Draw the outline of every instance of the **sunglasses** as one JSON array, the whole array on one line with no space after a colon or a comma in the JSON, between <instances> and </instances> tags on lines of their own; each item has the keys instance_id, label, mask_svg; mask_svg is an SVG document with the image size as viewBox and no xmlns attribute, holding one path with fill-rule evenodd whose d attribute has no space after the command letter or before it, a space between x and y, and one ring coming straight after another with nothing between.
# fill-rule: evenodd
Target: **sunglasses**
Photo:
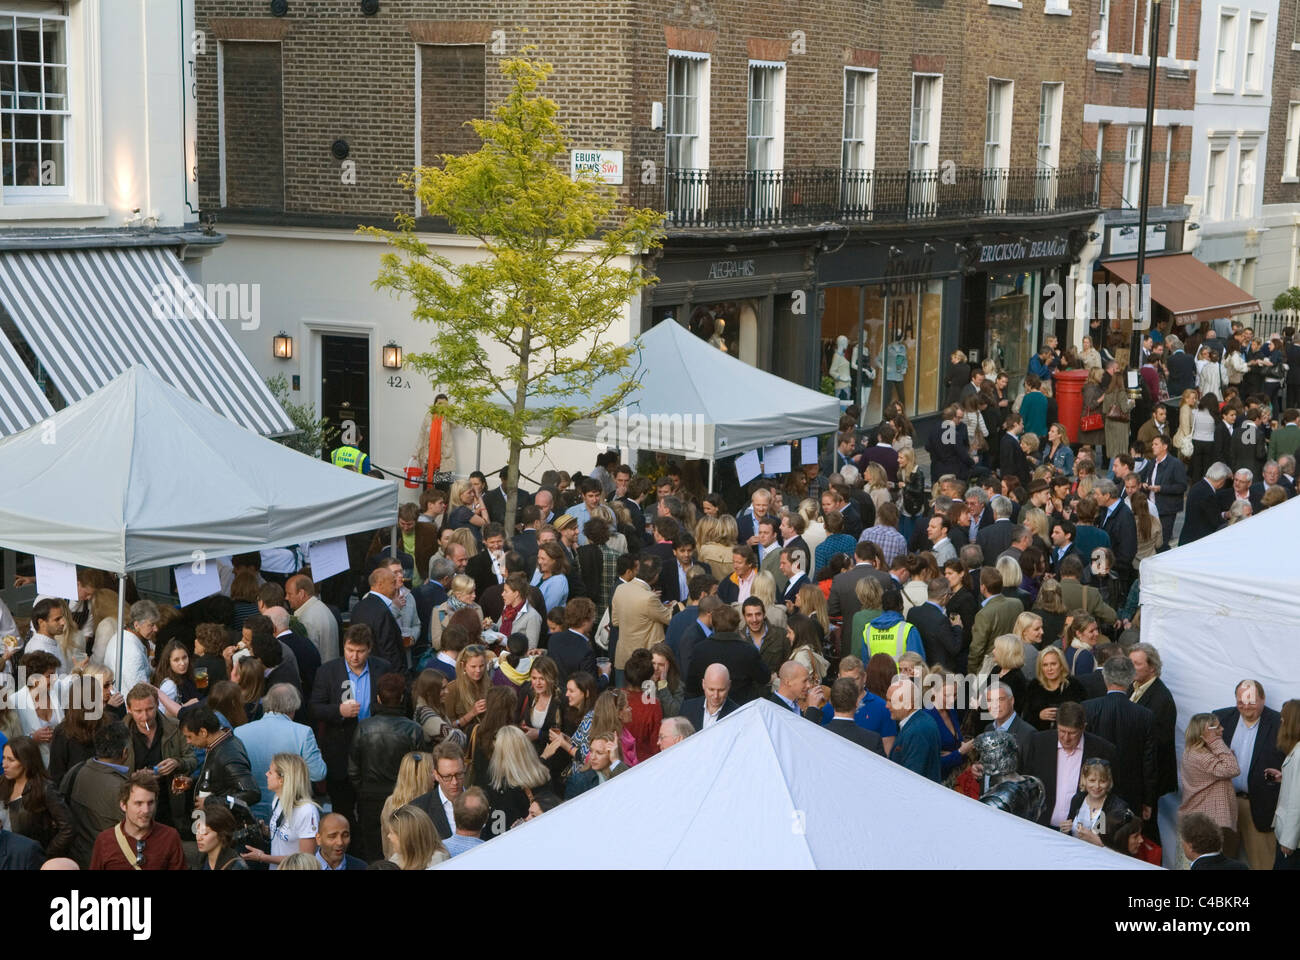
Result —
<instances>
[{"instance_id":1,"label":"sunglasses","mask_svg":"<svg viewBox=\"0 0 1300 960\"><path fill-rule=\"evenodd\" d=\"M135 844L136 862L136 866L143 866L145 861L144 855L145 845L145 839L138 839Z\"/></svg>"}]
</instances>

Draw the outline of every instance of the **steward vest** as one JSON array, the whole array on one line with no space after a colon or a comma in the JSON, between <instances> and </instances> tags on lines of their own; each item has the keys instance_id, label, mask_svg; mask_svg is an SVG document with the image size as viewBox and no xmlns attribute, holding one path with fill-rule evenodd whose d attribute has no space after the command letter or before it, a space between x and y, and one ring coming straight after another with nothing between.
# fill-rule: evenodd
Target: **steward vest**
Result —
<instances>
[{"instance_id":1,"label":"steward vest","mask_svg":"<svg viewBox=\"0 0 1300 960\"><path fill-rule=\"evenodd\" d=\"M359 472L360 465L367 459L366 455L356 447L350 446L342 446L331 452L331 461L334 465Z\"/></svg>"},{"instance_id":2,"label":"steward vest","mask_svg":"<svg viewBox=\"0 0 1300 960\"><path fill-rule=\"evenodd\" d=\"M907 641L914 626L906 621L900 621L891 627L883 630L874 628L868 623L863 632L863 644L867 651L867 659L878 653L886 653L897 661L907 649Z\"/></svg>"}]
</instances>

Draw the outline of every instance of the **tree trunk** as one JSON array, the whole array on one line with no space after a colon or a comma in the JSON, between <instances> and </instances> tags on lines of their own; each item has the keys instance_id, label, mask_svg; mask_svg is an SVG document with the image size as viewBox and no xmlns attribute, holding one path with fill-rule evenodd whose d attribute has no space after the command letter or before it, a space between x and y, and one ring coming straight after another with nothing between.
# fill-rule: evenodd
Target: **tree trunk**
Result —
<instances>
[{"instance_id":1,"label":"tree trunk","mask_svg":"<svg viewBox=\"0 0 1300 960\"><path fill-rule=\"evenodd\" d=\"M512 437L509 442L506 481L503 492L506 502L504 525L507 539L512 541L515 534L517 507L517 497L522 439ZM517 385L514 411L517 419L521 417L525 410L527 397L527 374L531 343L530 329L526 326L521 330L520 367L524 374Z\"/></svg>"}]
</instances>

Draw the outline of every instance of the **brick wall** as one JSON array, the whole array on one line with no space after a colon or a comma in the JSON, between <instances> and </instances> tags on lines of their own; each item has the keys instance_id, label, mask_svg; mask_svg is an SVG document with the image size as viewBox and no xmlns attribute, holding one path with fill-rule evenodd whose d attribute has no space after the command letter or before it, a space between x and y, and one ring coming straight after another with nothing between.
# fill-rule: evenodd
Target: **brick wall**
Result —
<instances>
[{"instance_id":1,"label":"brick wall","mask_svg":"<svg viewBox=\"0 0 1300 960\"><path fill-rule=\"evenodd\" d=\"M228 42L223 50L226 127L227 205L233 208L277 210L284 205L284 159L282 91L282 69L279 44L264 42Z\"/></svg>"},{"instance_id":2,"label":"brick wall","mask_svg":"<svg viewBox=\"0 0 1300 960\"><path fill-rule=\"evenodd\" d=\"M880 168L906 168L913 71L940 70L944 74L939 157L962 165L981 166L989 76L1014 80L1011 165L1033 166L1042 82L1064 82L1060 161L1063 167L1091 157L1095 144L1081 138L1090 4L1076 0L1072 17L1045 17L1039 0L1019 11L989 6L985 0L819 0L794 5L784 0L616 0L598 5L529 0L507 4L488 0L383 0L379 16L363 17L355 0L322 0L291 4L287 17L268 19L264 0L197 0L197 26L217 37L252 39L255 32L279 34L283 67L284 209L288 212L385 216L410 205L396 181L415 164L416 42L483 44L483 90L490 107L507 89L498 69L502 55L517 55L526 43L557 68L544 92L557 101L575 147L624 150L626 191L640 177L643 161L664 165L664 132L649 130L652 103L666 100L667 51L673 46L710 52L710 166L744 168L749 61L752 57L786 62L785 167L839 167L843 119L843 74L846 64L878 68L876 162ZM215 43L198 64L200 191L204 207L218 206ZM429 149L470 149L472 144L449 138L459 115L431 116L430 96L464 104L478 91L425 88L421 137L454 145ZM357 184L344 184L329 145L337 138L349 140Z\"/></svg>"},{"instance_id":3,"label":"brick wall","mask_svg":"<svg viewBox=\"0 0 1300 960\"><path fill-rule=\"evenodd\" d=\"M1293 203L1300 202L1300 184L1281 182L1285 166L1285 145L1290 101L1300 101L1300 51L1291 50L1296 37L1296 22L1300 12L1300 0L1280 0L1267 147L1264 175L1263 203L1268 204Z\"/></svg>"},{"instance_id":4,"label":"brick wall","mask_svg":"<svg viewBox=\"0 0 1300 960\"><path fill-rule=\"evenodd\" d=\"M418 47L421 58L421 161L427 165L436 165L441 154L459 154L476 150L482 143L472 128L465 121L484 118L486 102L486 44L469 44L461 45L431 44Z\"/></svg>"}]
</instances>

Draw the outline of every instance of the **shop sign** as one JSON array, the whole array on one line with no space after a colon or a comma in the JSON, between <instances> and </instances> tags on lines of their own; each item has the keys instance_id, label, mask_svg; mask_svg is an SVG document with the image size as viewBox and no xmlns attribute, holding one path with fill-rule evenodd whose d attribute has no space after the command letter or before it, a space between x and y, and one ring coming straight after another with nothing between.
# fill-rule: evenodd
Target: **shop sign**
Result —
<instances>
[{"instance_id":1,"label":"shop sign","mask_svg":"<svg viewBox=\"0 0 1300 960\"><path fill-rule=\"evenodd\" d=\"M709 280L722 280L743 277L750 277L755 275L755 261L751 259L733 259L727 260L714 261L709 264L707 276Z\"/></svg>"},{"instance_id":2,"label":"shop sign","mask_svg":"<svg viewBox=\"0 0 1300 960\"><path fill-rule=\"evenodd\" d=\"M1063 235L1044 240L1027 242L1021 241L1005 243L981 245L979 264L1000 264L1031 260L1062 259L1068 255L1068 241Z\"/></svg>"},{"instance_id":3,"label":"shop sign","mask_svg":"<svg viewBox=\"0 0 1300 960\"><path fill-rule=\"evenodd\" d=\"M1139 230L1136 225L1110 227L1110 238L1109 253L1113 255L1124 254L1137 254ZM1167 231L1167 224L1161 223L1147 225L1146 249L1148 253L1164 251L1166 247Z\"/></svg>"}]
</instances>

